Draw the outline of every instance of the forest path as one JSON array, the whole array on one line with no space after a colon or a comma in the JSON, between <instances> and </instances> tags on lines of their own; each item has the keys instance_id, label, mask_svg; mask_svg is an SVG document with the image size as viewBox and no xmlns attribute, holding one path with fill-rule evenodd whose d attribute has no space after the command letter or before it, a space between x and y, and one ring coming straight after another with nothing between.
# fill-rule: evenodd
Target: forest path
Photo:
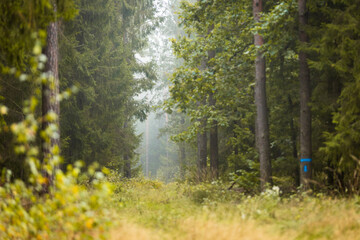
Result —
<instances>
[{"instance_id":1,"label":"forest path","mask_svg":"<svg viewBox=\"0 0 360 240\"><path fill-rule=\"evenodd\" d=\"M175 240L192 240L196 239L217 240L243 240L247 239L258 240L262 240L266 239L273 240L273 239L282 240L290 239L280 235L272 233L268 228L266 231L266 227L257 226L249 223L244 224L240 222L238 223L220 223L210 220L197 220L193 217L179 221L177 228L169 232L163 230L160 225L157 229L148 228L137 224L127 223L124 222L110 232L110 240L158 240L162 239Z\"/></svg>"},{"instance_id":2,"label":"forest path","mask_svg":"<svg viewBox=\"0 0 360 240\"><path fill-rule=\"evenodd\" d=\"M117 222L110 231L110 237L105 239L118 240L156 240L160 239L177 240L192 240L196 239L217 240L252 240L329 239L339 239L350 240L359 239L360 233L360 197L335 199L321 195L315 196L296 195L290 198L280 198L274 191L264 195L256 196L245 196L233 191L226 190L227 184L207 184L195 185L172 183L166 185L160 182L142 179L142 180L131 180L125 183L119 183L116 190L114 211Z\"/></svg>"}]
</instances>

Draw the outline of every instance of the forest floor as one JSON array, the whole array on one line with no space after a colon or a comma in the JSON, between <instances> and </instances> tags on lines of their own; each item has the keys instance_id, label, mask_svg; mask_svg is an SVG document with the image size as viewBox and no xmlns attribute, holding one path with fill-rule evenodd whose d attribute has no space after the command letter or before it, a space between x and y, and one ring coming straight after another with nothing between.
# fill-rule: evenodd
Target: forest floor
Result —
<instances>
[{"instance_id":1,"label":"forest floor","mask_svg":"<svg viewBox=\"0 0 360 240\"><path fill-rule=\"evenodd\" d=\"M321 195L311 196L296 194L286 197L280 197L277 189L271 190L265 194L257 196L247 196L237 192L227 190L225 185L219 183L195 185L172 183L168 184L142 179L144 180L133 180L116 186L114 201L114 210L116 221L110 233L110 238L115 240L122 239L172 239L176 240L201 239L231 240L236 239L274 239L278 240L299 239L360 239L360 197L344 198L337 198Z\"/></svg>"}]
</instances>

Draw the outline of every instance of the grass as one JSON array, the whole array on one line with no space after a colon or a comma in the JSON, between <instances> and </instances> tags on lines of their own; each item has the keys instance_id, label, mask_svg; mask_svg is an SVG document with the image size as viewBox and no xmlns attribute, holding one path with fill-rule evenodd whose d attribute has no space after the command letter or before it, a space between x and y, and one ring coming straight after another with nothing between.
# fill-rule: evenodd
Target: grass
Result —
<instances>
[{"instance_id":1,"label":"grass","mask_svg":"<svg viewBox=\"0 0 360 240\"><path fill-rule=\"evenodd\" d=\"M112 239L176 239L180 240L201 239L280 239L352 239L360 239L360 197L346 198L333 198L321 195L315 196L296 195L285 198L279 197L277 190L271 190L262 195L249 197L226 189L221 183L211 184L194 185L171 183L166 185L160 182L141 179L118 184L114 198L114 208L116 212L117 223L110 233Z\"/></svg>"}]
</instances>

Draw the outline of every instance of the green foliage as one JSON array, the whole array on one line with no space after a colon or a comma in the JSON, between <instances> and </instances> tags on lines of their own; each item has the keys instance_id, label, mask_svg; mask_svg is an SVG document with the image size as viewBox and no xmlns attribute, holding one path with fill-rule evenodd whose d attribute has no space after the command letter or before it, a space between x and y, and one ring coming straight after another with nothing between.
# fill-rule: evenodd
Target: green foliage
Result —
<instances>
[{"instance_id":1,"label":"green foliage","mask_svg":"<svg viewBox=\"0 0 360 240\"><path fill-rule=\"evenodd\" d=\"M26 169L23 156L15 154L14 149L14 142L12 138L10 126L14 123L24 120L23 105L24 101L27 101L26 106L30 108L36 105L37 100L31 97L37 87L34 78L39 78L39 72L34 75L38 61L32 56L35 54L42 58L39 69L44 67L45 56L40 55L42 48L46 43L46 30L49 23L58 19L62 19L67 20L73 17L77 13L72 0L57 1L57 9L55 14L53 2L49 0L35 1L31 0L27 1L16 1L2 1L0 4L0 10L2 14L0 18L0 81L0 105L5 105L8 109L8 114L0 117L1 125L5 129L0 133L2 140L0 146L0 168L4 167L12 170L15 178L20 177L24 180L27 179L27 169ZM32 124L33 119L27 119L26 124ZM17 130L21 132L24 126L19 126ZM24 149L16 148L20 151L24 151ZM35 94L39 94L40 88ZM31 131L35 132L33 128Z\"/></svg>"},{"instance_id":2,"label":"green foliage","mask_svg":"<svg viewBox=\"0 0 360 240\"><path fill-rule=\"evenodd\" d=\"M238 170L234 173L230 173L230 178L234 185L239 188L240 191L249 194L254 194L259 192L260 188L259 181L258 182L259 176L259 164L255 164L254 162L250 161L248 161L248 166L249 167Z\"/></svg>"},{"instance_id":3,"label":"green foliage","mask_svg":"<svg viewBox=\"0 0 360 240\"><path fill-rule=\"evenodd\" d=\"M214 181L210 183L204 183L196 185L184 185L185 189L184 194L191 199L194 203L206 205L211 206L215 206L218 204L226 202L233 202L237 200L242 196L240 194L227 190L227 183L223 183L222 181Z\"/></svg>"},{"instance_id":4,"label":"green foliage","mask_svg":"<svg viewBox=\"0 0 360 240\"><path fill-rule=\"evenodd\" d=\"M259 32L265 37L265 43L262 48L269 64L267 71L267 87L270 117L271 141L271 154L277 166L274 171L274 175L279 177L290 176L296 181L298 169L296 160L297 156L297 146L296 142L298 129L297 120L298 111L297 88L297 57L298 45L296 41L298 37L297 28L297 4L293 1L280 1L266 4L266 11L260 23L254 25L252 13L252 7L248 1L198 1L194 3L183 2L181 6L182 10L180 18L188 37L182 37L177 40L172 40L175 54L184 60L183 66L179 67L171 78L172 84L170 88L171 98L165 103L165 108L172 108L178 111L185 112L190 118L192 125L186 130L172 138L178 141L185 140L190 142L194 141L197 131L205 131L212 128L213 120L217 121L220 126L220 155L222 159L220 164L224 174L241 169L248 172L248 162L256 159L254 118L255 114L253 91L254 85L254 59L257 52L253 44L253 34ZM198 119L207 118L207 126L205 130L200 130ZM208 53L211 49L216 52L214 59L208 59ZM210 95L217 101L213 107L210 103ZM256 175L249 180L251 183ZM205 61L207 67L203 67Z\"/></svg>"},{"instance_id":5,"label":"green foliage","mask_svg":"<svg viewBox=\"0 0 360 240\"><path fill-rule=\"evenodd\" d=\"M219 123L221 139L220 144L223 174L241 169L243 173L248 172L247 161L256 159L253 95L254 79L254 56L257 51L253 44L253 34L260 33L264 38L264 43L261 49L267 61L266 71L272 165L274 178L290 193L299 183L298 153L299 127L298 53L301 49L308 54L311 71L312 89L313 161L315 181L350 191L357 181L352 176L357 165L359 138L359 85L358 52L359 32L357 27L359 8L355 1L309 1L307 5L309 10L309 26L305 29L310 37L309 44L300 44L298 40L299 25L297 2L293 0L272 1L264 3L264 10L259 23L253 24L252 6L247 1L209 1L182 2L180 17L181 23L187 35L172 40L175 55L183 60L182 66L178 67L171 78L170 98L165 104L164 109L185 113L189 116L191 123L187 130L176 134L172 140L194 142L197 132L211 130L214 119ZM199 119L207 119L206 129L200 129ZM211 59L207 58L209 51L216 51L215 57ZM210 96L217 100L215 105L210 104ZM251 183L254 176L248 176Z\"/></svg>"},{"instance_id":6,"label":"green foliage","mask_svg":"<svg viewBox=\"0 0 360 240\"><path fill-rule=\"evenodd\" d=\"M80 90L76 97L62 104L61 128L63 147L63 153L67 162L72 163L80 159L89 164L94 161L120 171L123 169L125 156L131 159L133 169L136 164L135 148L139 145L139 136L135 135L134 124L136 119L144 120L149 109L149 105L141 100L135 100L134 97L141 92L151 88L156 77L151 63L143 64L136 60L135 54L144 47L149 30L149 21L155 22L152 1L119 1L110 1L98 0L96 1L75 1L79 10L79 14L75 19L64 24L64 33L61 39L61 46L62 58L60 65L61 88L67 88L76 84Z\"/></svg>"},{"instance_id":7,"label":"green foliage","mask_svg":"<svg viewBox=\"0 0 360 240\"><path fill-rule=\"evenodd\" d=\"M323 159L321 168L325 165L328 169L328 183L334 183L335 179L338 179L336 185L342 191L353 192L353 186L356 181L353 177L353 170L357 168L358 164L356 160L360 154L358 146L360 142L359 127L359 76L359 57L357 53L359 50L359 30L356 23L359 19L359 9L358 4L354 1L336 1L336 0L324 5L312 5L313 11L317 11L322 17L321 25L317 22L309 31L314 39L309 49L314 52L314 56L311 58L310 65L319 75L322 80L317 86L316 93L323 91L323 99L317 98L319 103L313 107L319 112L319 116L320 126L324 125L328 127L322 127L323 143L320 147L319 158ZM324 120L327 124L323 124Z\"/></svg>"},{"instance_id":8,"label":"green foliage","mask_svg":"<svg viewBox=\"0 0 360 240\"><path fill-rule=\"evenodd\" d=\"M109 185L105 183L99 183L93 184L94 189L90 191L83 186L76 184L80 168L73 168L69 166L68 170L65 174L58 170L54 180L54 188L50 189L50 194L45 196L39 196L36 190L33 186L26 186L22 181L18 180L14 182L4 182L0 190L0 227L1 231L0 236L3 239L76 239L93 239L93 235L99 235L102 239L106 239L105 234L110 225L111 221L109 212L105 206L109 199L111 189ZM38 176L41 184L42 177Z\"/></svg>"},{"instance_id":9,"label":"green foliage","mask_svg":"<svg viewBox=\"0 0 360 240\"><path fill-rule=\"evenodd\" d=\"M104 174L90 168L88 173L95 176L91 190L77 183L80 172L81 163L77 163L74 167L68 165L65 174L57 167L61 162L61 158L58 145L51 147L49 156L40 161L39 148L37 142L37 135L44 139L44 144L50 145L50 138L58 138L56 120L58 116L51 111L44 117L49 124L43 130L39 126L43 120L38 114L37 108L41 98L41 90L42 84L52 84L53 78L41 72L47 57L41 54L41 42L35 40L36 44L33 48L33 54L30 60L31 64L29 74L22 73L18 70L2 71L6 74L13 74L21 81L25 80L34 83L30 93L31 97L25 101L23 109L24 117L22 121L11 124L10 129L14 138L16 153L24 157L29 174L27 182L18 179L12 180L11 171L4 169L0 186L0 238L5 239L91 239L95 235L103 236L110 223L110 216L105 206L109 199L112 190L110 184L100 181ZM58 97L63 100L70 95L71 90L61 93ZM2 106L1 116L7 115L7 106ZM7 125L1 127L0 132L7 131Z\"/></svg>"},{"instance_id":10,"label":"green foliage","mask_svg":"<svg viewBox=\"0 0 360 240\"><path fill-rule=\"evenodd\" d=\"M22 71L29 62L28 56L31 52L35 42L35 40L41 40L44 46L46 39L46 28L49 23L58 19L71 19L76 15L76 11L73 0L68 0L56 1L58 11L54 12L53 1L49 0L41 0L43 1L32 0L26 1L18 0L12 1L2 1L0 4L0 11L2 15L0 19L0 34L1 38L0 47L1 56L0 61L0 66L20 67ZM38 30L38 38L36 39L30 36Z\"/></svg>"}]
</instances>

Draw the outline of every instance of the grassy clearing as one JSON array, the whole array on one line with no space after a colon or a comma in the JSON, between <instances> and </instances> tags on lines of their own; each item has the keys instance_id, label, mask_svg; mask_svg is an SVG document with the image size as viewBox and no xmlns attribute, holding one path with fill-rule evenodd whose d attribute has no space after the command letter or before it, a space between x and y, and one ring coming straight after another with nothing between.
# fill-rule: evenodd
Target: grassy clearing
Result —
<instances>
[{"instance_id":1,"label":"grassy clearing","mask_svg":"<svg viewBox=\"0 0 360 240\"><path fill-rule=\"evenodd\" d=\"M297 195L286 198L280 198L276 189L269 191L265 195L249 197L229 190L221 184L210 184L194 185L171 183L166 185L160 182L141 179L118 184L114 200L118 224L111 232L111 239L177 239L181 240L194 239L307 239L360 239L360 197L336 199L320 195L312 197Z\"/></svg>"}]
</instances>

